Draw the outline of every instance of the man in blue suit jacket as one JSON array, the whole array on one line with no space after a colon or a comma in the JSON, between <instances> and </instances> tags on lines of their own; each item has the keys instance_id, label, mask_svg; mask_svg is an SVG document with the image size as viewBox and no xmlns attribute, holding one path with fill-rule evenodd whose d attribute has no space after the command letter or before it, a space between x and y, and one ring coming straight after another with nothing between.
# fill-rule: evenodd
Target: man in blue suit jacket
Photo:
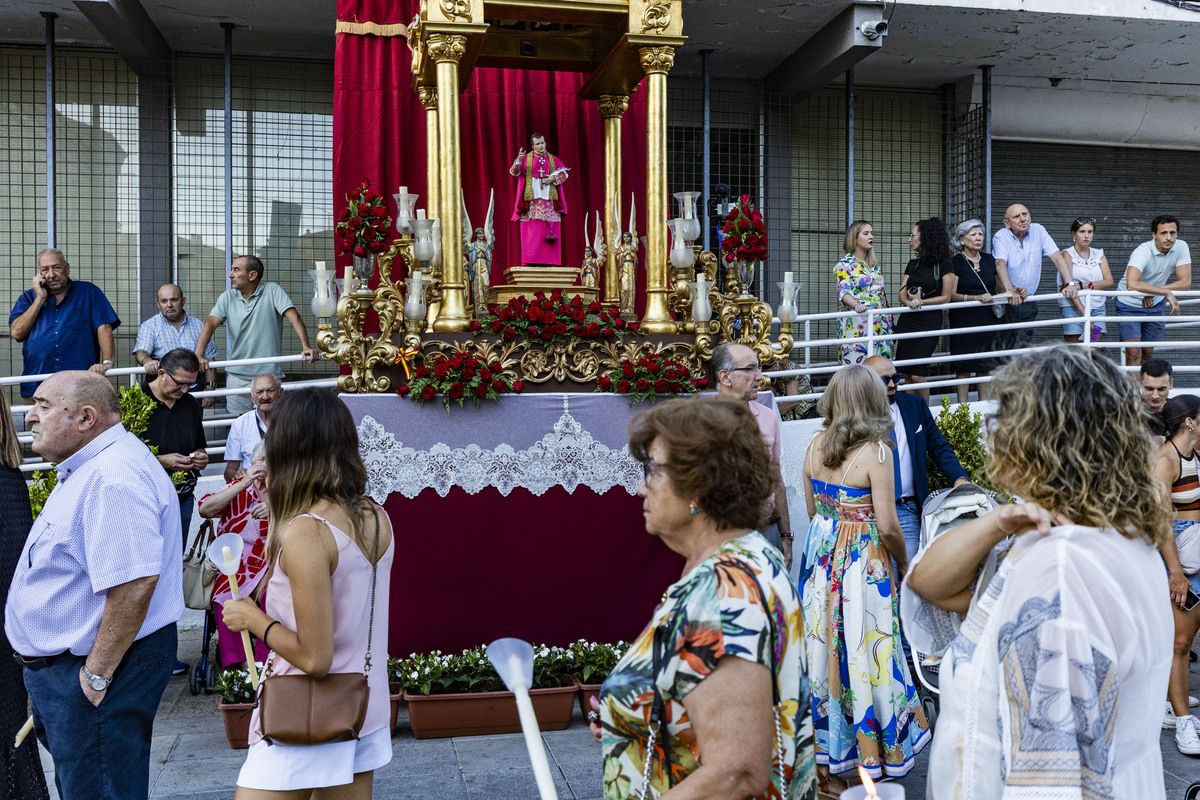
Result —
<instances>
[{"instance_id":1,"label":"man in blue suit jacket","mask_svg":"<svg viewBox=\"0 0 1200 800\"><path fill-rule=\"evenodd\" d=\"M872 356L864 362L884 380L893 421L893 435L897 445L893 462L896 474L896 509L904 535L909 560L915 556L919 544L921 508L929 493L926 469L928 459L933 459L944 473L957 485L969 481L952 448L940 432L925 400L909 394L900 395L897 388L902 379L889 359L882 356Z\"/></svg>"}]
</instances>

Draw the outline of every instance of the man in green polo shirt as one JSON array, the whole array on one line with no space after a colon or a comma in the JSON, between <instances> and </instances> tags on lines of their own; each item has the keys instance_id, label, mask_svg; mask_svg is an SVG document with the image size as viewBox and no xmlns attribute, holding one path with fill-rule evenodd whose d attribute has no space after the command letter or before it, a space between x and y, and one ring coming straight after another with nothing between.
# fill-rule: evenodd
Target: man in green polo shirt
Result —
<instances>
[{"instance_id":1,"label":"man in green polo shirt","mask_svg":"<svg viewBox=\"0 0 1200 800\"><path fill-rule=\"evenodd\" d=\"M285 291L276 283L262 281L265 269L260 259L248 254L234 259L229 275L230 288L219 297L205 322L196 345L196 353L201 362L201 371L208 369L204 351L217 327L224 322L228 325L230 344L226 359L233 360L278 356L282 353L280 316L286 318L292 325L301 343L304 361L312 361L318 356L311 346L305 324ZM278 364L260 365L226 367L226 388L247 388L256 375L269 371L282 381L284 372ZM248 394L235 394L226 397L227 410L238 416L253 407Z\"/></svg>"},{"instance_id":2,"label":"man in green polo shirt","mask_svg":"<svg viewBox=\"0 0 1200 800\"><path fill-rule=\"evenodd\" d=\"M1173 292L1191 289L1191 266L1190 251L1186 242L1179 238L1179 220L1172 215L1159 215L1151 223L1152 239L1139 245L1130 256L1125 275L1118 285L1118 290L1140 292L1140 296L1115 298L1115 309L1122 341L1136 343L1126 350L1126 364L1138 367L1153 357L1153 348L1143 344L1162 341L1165 333L1164 314L1178 315L1181 309Z\"/></svg>"}]
</instances>

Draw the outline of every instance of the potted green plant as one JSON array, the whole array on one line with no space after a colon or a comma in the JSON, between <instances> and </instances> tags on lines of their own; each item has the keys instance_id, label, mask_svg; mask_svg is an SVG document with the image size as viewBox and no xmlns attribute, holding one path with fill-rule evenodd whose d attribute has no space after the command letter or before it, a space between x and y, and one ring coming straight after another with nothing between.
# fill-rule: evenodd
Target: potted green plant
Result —
<instances>
[{"instance_id":1,"label":"potted green plant","mask_svg":"<svg viewBox=\"0 0 1200 800\"><path fill-rule=\"evenodd\" d=\"M246 669L229 669L219 673L212 689L220 695L218 707L222 714L226 737L232 749L248 749L249 730L252 712L256 705L255 691L252 686L249 673ZM264 665L258 664L260 676Z\"/></svg>"},{"instance_id":2,"label":"potted green plant","mask_svg":"<svg viewBox=\"0 0 1200 800\"><path fill-rule=\"evenodd\" d=\"M400 680L400 668L404 662L400 659L389 656L387 661L390 707L390 729L393 736L396 730L399 707L403 697L403 692Z\"/></svg>"},{"instance_id":3,"label":"potted green plant","mask_svg":"<svg viewBox=\"0 0 1200 800\"><path fill-rule=\"evenodd\" d=\"M590 697L599 694L602 685L630 645L622 640L614 644L598 643L580 639L573 643L567 648L572 657L574 677L579 685L578 700L580 711L585 717L590 709Z\"/></svg>"},{"instance_id":4,"label":"potted green plant","mask_svg":"<svg viewBox=\"0 0 1200 800\"><path fill-rule=\"evenodd\" d=\"M935 421L944 438L951 447L971 482L985 489L996 490L988 473L990 458L984 439L984 419L982 414L972 412L969 404L961 403L951 412L949 396L943 396L940 410ZM952 482L937 466L935 461L930 459L927 466L927 474L930 490L949 488Z\"/></svg>"},{"instance_id":5,"label":"potted green plant","mask_svg":"<svg viewBox=\"0 0 1200 800\"><path fill-rule=\"evenodd\" d=\"M415 738L434 738L519 732L521 728L513 693L508 692L486 656L484 646L466 649L460 654L444 654L440 651L412 655L397 662L395 672L403 689L403 698L408 704L410 724ZM562 730L569 724L578 690L576 681L570 676L574 659L566 648L535 645L533 680L530 695L541 730Z\"/></svg>"}]
</instances>

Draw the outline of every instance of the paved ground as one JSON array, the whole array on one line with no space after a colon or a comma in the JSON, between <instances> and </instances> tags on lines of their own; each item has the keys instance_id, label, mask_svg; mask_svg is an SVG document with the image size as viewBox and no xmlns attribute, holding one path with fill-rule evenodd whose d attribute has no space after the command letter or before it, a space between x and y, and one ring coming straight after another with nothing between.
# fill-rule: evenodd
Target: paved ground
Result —
<instances>
[{"instance_id":1,"label":"paved ground","mask_svg":"<svg viewBox=\"0 0 1200 800\"><path fill-rule=\"evenodd\" d=\"M393 760L376 773L374 797L392 800L530 800L537 795L523 738L520 734L415 741L408 727L406 710L402 707L400 723L393 739ZM151 797L164 800L231 800L245 752L229 749L213 695L191 696L184 676L173 677L159 707L151 752ZM564 731L543 733L559 798L566 800L595 800L602 796L600 753L577 710L570 726ZM1179 754L1171 733L1164 731L1161 739L1168 799L1182 800L1185 787L1200 778L1200 759ZM181 624L180 655L193 663L199 652L200 629L194 626L199 612L190 612ZM910 799L923 797L928 749L919 758L916 767L902 782ZM1200 667L1192 664L1192 694L1200 694ZM49 758L43 753L53 797L53 772Z\"/></svg>"}]
</instances>

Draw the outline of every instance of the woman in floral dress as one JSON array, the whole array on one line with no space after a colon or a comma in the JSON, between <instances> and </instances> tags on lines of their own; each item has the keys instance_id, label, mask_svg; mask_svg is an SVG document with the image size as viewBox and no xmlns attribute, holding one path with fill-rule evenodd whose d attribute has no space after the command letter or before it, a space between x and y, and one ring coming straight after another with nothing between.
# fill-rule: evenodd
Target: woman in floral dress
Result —
<instances>
[{"instance_id":1,"label":"woman in floral dress","mask_svg":"<svg viewBox=\"0 0 1200 800\"><path fill-rule=\"evenodd\" d=\"M908 565L905 546L894 503L893 457L888 442L891 424L883 382L867 366L853 365L836 373L817 405L826 425L809 446L804 469L806 500L811 523L799 572L818 764L835 774L853 771L860 765L874 778L903 776L913 767L915 756L930 740L930 732L904 658L899 629L898 584Z\"/></svg>"},{"instance_id":2,"label":"woman in floral dress","mask_svg":"<svg viewBox=\"0 0 1200 800\"><path fill-rule=\"evenodd\" d=\"M873 229L871 223L859 220L852 223L847 230L844 242L845 257L836 264L834 270L839 302L845 309L853 310L858 315L838 318L839 335L843 338L868 336L866 311L870 308L882 308L887 306L883 276L873 252ZM842 363L861 363L868 355L866 342L856 342L839 346L839 358ZM875 315L873 319L874 335L889 336L892 330L892 319L890 315ZM874 353L891 359L894 344L890 339L875 342Z\"/></svg>"},{"instance_id":3,"label":"woman in floral dress","mask_svg":"<svg viewBox=\"0 0 1200 800\"><path fill-rule=\"evenodd\" d=\"M812 731L798 595L779 552L757 532L770 488L768 459L757 424L746 403L707 399L669 402L638 415L631 423L630 451L643 465L646 475L638 491L644 502L647 530L685 558L682 577L667 588L650 621L604 683L598 700L592 698L591 731L603 748L605 800L664 796L815 799L816 786Z\"/></svg>"}]
</instances>

